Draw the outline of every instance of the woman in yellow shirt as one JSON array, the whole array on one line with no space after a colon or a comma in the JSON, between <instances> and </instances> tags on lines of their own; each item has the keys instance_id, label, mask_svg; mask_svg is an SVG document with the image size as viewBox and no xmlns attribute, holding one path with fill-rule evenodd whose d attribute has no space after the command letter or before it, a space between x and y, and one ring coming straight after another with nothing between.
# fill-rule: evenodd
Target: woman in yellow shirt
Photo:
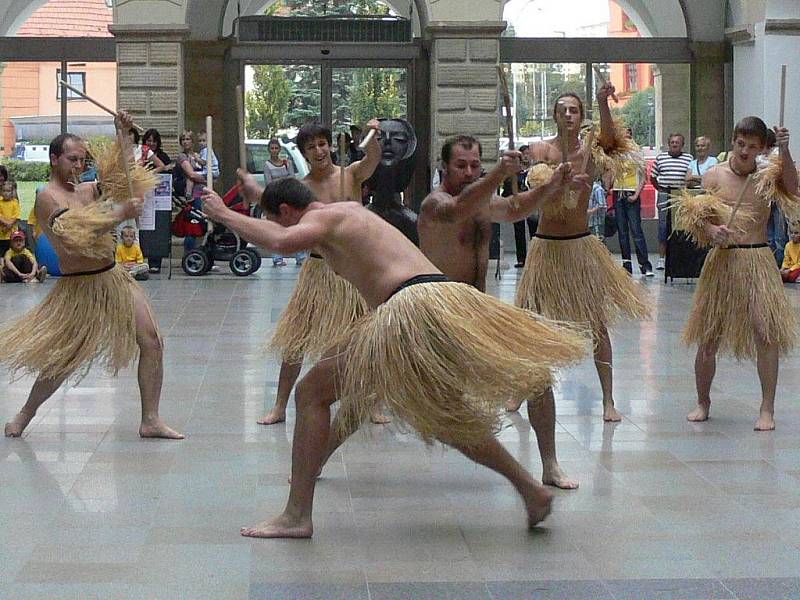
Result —
<instances>
[{"instance_id":1,"label":"woman in yellow shirt","mask_svg":"<svg viewBox=\"0 0 800 600\"><path fill-rule=\"evenodd\" d=\"M786 244L784 252L784 257L781 269L781 274L783 281L793 283L797 282L800 277L800 222L796 222L792 224L790 232L790 241Z\"/></svg>"}]
</instances>

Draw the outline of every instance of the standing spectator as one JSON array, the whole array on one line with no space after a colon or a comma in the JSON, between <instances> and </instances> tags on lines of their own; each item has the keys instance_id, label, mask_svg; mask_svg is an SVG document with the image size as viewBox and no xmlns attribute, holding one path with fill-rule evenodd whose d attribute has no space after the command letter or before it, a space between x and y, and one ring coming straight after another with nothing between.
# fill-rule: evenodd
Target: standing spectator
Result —
<instances>
[{"instance_id":1,"label":"standing spectator","mask_svg":"<svg viewBox=\"0 0 800 600\"><path fill-rule=\"evenodd\" d=\"M13 181L5 180L0 188L0 256L5 255L11 245L11 236L17 229L17 224L21 216L20 204L16 192L16 186Z\"/></svg>"},{"instance_id":2,"label":"standing spectator","mask_svg":"<svg viewBox=\"0 0 800 600\"><path fill-rule=\"evenodd\" d=\"M718 164L717 157L710 156L711 140L706 136L699 136L695 141L695 158L691 161L689 169L686 175L686 188L699 189L701 185L702 178L708 169Z\"/></svg>"},{"instance_id":3,"label":"standing spectator","mask_svg":"<svg viewBox=\"0 0 800 600\"><path fill-rule=\"evenodd\" d=\"M199 194L205 181L204 177L199 173L198 156L194 149L194 133L186 129L181 134L179 141L181 145L181 152L176 159L173 174L173 185L176 195L190 199L193 207L199 210L201 206ZM184 236L184 248L187 252L195 247L197 243L197 238L190 236ZM195 187L199 189L195 195Z\"/></svg>"},{"instance_id":4,"label":"standing spectator","mask_svg":"<svg viewBox=\"0 0 800 600\"><path fill-rule=\"evenodd\" d=\"M270 156L264 165L264 181L265 185L276 180L288 177L293 177L295 173L293 165L290 161L280 156L281 148L279 141L275 138L271 138L268 143L268 147ZM284 257L277 254L273 254L272 259L274 267L280 267L286 265ZM305 252L298 252L295 256L296 264L301 266L306 257Z\"/></svg>"},{"instance_id":5,"label":"standing spectator","mask_svg":"<svg viewBox=\"0 0 800 600\"><path fill-rule=\"evenodd\" d=\"M673 133L669 135L668 151L658 154L651 172L651 183L658 190L657 206L659 225L658 231L659 249L659 258L656 270L663 270L668 236L666 208L671 193L684 188L686 177L690 164L693 159L692 155L683 151L685 139L681 133Z\"/></svg>"},{"instance_id":6,"label":"standing spectator","mask_svg":"<svg viewBox=\"0 0 800 600\"><path fill-rule=\"evenodd\" d=\"M526 235L526 222L528 226L530 239L534 236L538 225L538 212L534 212L525 219L513 223L514 230L516 257L517 261L514 268L523 268L527 254L527 240L529 239ZM518 190L521 192L528 190L527 181L527 177L530 166L530 154L528 145L522 145L518 148L522 156L521 160L524 170L518 174ZM508 179L504 184L502 196L506 197L512 194Z\"/></svg>"},{"instance_id":7,"label":"standing spectator","mask_svg":"<svg viewBox=\"0 0 800 600\"><path fill-rule=\"evenodd\" d=\"M650 277L654 276L652 265L649 260L647 244L642 228L641 215L641 193L645 184L645 173L635 163L631 162L627 166L626 170L620 173L615 179L613 185L614 210L624 268L632 274L630 235L633 236L634 243L641 274ZM632 130L627 127L626 134L627 138L632 138Z\"/></svg>"},{"instance_id":8,"label":"standing spectator","mask_svg":"<svg viewBox=\"0 0 800 600\"><path fill-rule=\"evenodd\" d=\"M41 282L47 277L47 267L39 267L36 258L25 245L25 234L21 231L15 231L11 236L10 247L3 256L0 280L9 283L29 283L35 280Z\"/></svg>"},{"instance_id":9,"label":"standing spectator","mask_svg":"<svg viewBox=\"0 0 800 600\"><path fill-rule=\"evenodd\" d=\"M607 193L603 186L602 177L594 181L587 209L588 221L591 233L601 241L604 241L604 225L607 208Z\"/></svg>"},{"instance_id":10,"label":"standing spectator","mask_svg":"<svg viewBox=\"0 0 800 600\"><path fill-rule=\"evenodd\" d=\"M781 267L781 275L784 282L796 283L800 278L800 220L793 223L790 233L790 241L785 245L783 261Z\"/></svg>"},{"instance_id":11,"label":"standing spectator","mask_svg":"<svg viewBox=\"0 0 800 600\"><path fill-rule=\"evenodd\" d=\"M162 139L159 132L156 129L152 128L146 131L143 136L143 142L151 151L150 158L144 165L150 168L157 173L167 173L171 174L173 166L172 161L168 154L162 148ZM147 258L150 273L160 273L162 261L165 257L149 255Z\"/></svg>"}]
</instances>

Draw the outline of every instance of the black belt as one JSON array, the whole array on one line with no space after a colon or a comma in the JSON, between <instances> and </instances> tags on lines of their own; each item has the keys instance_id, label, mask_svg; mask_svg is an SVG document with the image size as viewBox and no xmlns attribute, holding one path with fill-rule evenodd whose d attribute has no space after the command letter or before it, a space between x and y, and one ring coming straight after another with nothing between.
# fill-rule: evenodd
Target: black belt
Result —
<instances>
[{"instance_id":1,"label":"black belt","mask_svg":"<svg viewBox=\"0 0 800 600\"><path fill-rule=\"evenodd\" d=\"M721 249L749 249L764 248L770 245L767 243L758 243L754 244L739 244L721 247Z\"/></svg>"},{"instance_id":2,"label":"black belt","mask_svg":"<svg viewBox=\"0 0 800 600\"><path fill-rule=\"evenodd\" d=\"M308 255L312 258L323 260L324 260L324 257L318 254L312 252Z\"/></svg>"},{"instance_id":3,"label":"black belt","mask_svg":"<svg viewBox=\"0 0 800 600\"><path fill-rule=\"evenodd\" d=\"M414 285L439 282L448 282L451 280L441 273L437 273L433 274L421 274L413 277L400 284L389 296L387 300L404 289Z\"/></svg>"},{"instance_id":4,"label":"black belt","mask_svg":"<svg viewBox=\"0 0 800 600\"><path fill-rule=\"evenodd\" d=\"M591 235L591 231L586 231L581 233L564 236L555 236L537 233L534 234L534 237L547 240L554 240L559 241L579 239Z\"/></svg>"},{"instance_id":5,"label":"black belt","mask_svg":"<svg viewBox=\"0 0 800 600\"><path fill-rule=\"evenodd\" d=\"M61 276L63 277L86 276L99 274L108 271L112 269L117 265L113 261L112 263L104 267L98 269L87 271L83 271L71 273L62 273Z\"/></svg>"}]
</instances>

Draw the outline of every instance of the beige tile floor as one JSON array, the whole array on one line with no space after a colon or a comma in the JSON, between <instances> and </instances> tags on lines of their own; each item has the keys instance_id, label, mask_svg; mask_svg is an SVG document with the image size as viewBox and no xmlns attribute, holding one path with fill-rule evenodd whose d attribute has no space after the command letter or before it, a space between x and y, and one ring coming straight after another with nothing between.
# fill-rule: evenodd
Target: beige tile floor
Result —
<instances>
[{"instance_id":1,"label":"beige tile floor","mask_svg":"<svg viewBox=\"0 0 800 600\"><path fill-rule=\"evenodd\" d=\"M145 283L167 341L162 413L190 437L180 444L137 439L139 409L135 373L130 369L115 379L94 371L77 387L62 389L45 405L22 439L0 441L0 598L365 598L504 598L754 598L800 598L800 456L800 352L781 363L776 433L753 433L759 390L754 366L721 360L714 389L716 402L712 421L691 425L683 418L693 402L692 355L678 339L695 286L649 280L656 316L646 323L623 323L614 329L616 398L625 418L618 426L601 423L599 384L589 361L563 374L557 391L559 456L565 469L582 483L578 492L558 492L553 515L533 533L526 531L520 502L506 482L451 451L429 447L393 428L374 427L352 439L334 456L317 488L313 541L255 541L239 537L239 527L280 511L286 498L294 413L287 424L263 428L254 422L274 397L279 363L262 354L261 347L288 298L298 273L293 265L276 270L267 263L257 275L241 280L223 272L202 278L155 279ZM502 442L536 474L541 466L525 411L508 417ZM52 284L1 287L0 322L39 302ZM11 381L0 371L0 420L10 417L25 400L31 380ZM513 297L517 272L510 270L489 290L507 300ZM800 307L800 288L789 289L794 308Z\"/></svg>"}]
</instances>

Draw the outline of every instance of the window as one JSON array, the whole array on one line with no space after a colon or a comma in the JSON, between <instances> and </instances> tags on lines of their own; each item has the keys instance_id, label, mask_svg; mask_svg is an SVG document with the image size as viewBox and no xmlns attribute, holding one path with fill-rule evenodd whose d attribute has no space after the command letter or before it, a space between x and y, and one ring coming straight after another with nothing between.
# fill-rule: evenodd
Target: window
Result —
<instances>
[{"instance_id":1,"label":"window","mask_svg":"<svg viewBox=\"0 0 800 600\"><path fill-rule=\"evenodd\" d=\"M68 70L66 82L70 85L84 93L86 93L86 72L69 72ZM62 87L60 83L61 79L61 69L59 68L56 72L56 99L61 100L61 91ZM67 89L67 100L81 100L82 98L77 94L71 90Z\"/></svg>"},{"instance_id":2,"label":"window","mask_svg":"<svg viewBox=\"0 0 800 600\"><path fill-rule=\"evenodd\" d=\"M625 65L626 74L625 87L625 91L635 92L639 91L638 78L638 64L634 63L629 63Z\"/></svg>"}]
</instances>

